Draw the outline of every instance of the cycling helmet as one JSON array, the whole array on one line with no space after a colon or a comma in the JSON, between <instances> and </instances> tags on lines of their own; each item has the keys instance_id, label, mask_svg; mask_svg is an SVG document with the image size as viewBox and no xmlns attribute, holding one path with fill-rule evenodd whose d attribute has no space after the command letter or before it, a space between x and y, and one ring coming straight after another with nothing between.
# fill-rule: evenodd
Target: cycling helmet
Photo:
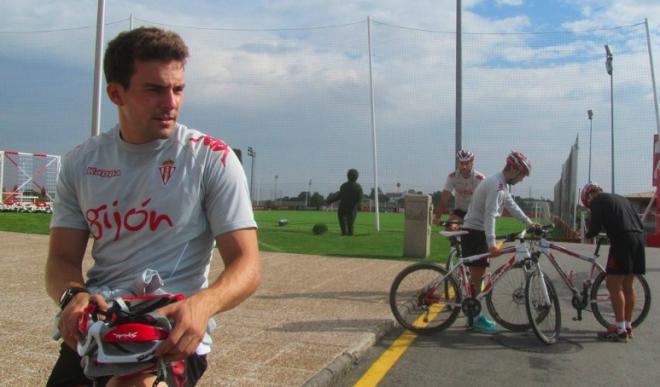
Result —
<instances>
[{"instance_id":1,"label":"cycling helmet","mask_svg":"<svg viewBox=\"0 0 660 387\"><path fill-rule=\"evenodd\" d=\"M172 326L168 318L158 313L156 309L183 299L184 295L157 294L138 297L119 297L111 301L107 311L100 311L95 303L90 303L79 321L79 329L82 334L82 338L77 347L77 351L82 359L81 363L86 376L92 378L103 376L122 376L154 371L167 364L154 357L154 352L165 339L169 336ZM99 315L104 315L105 319L99 319Z\"/></svg>"},{"instance_id":2,"label":"cycling helmet","mask_svg":"<svg viewBox=\"0 0 660 387\"><path fill-rule=\"evenodd\" d=\"M515 151L511 151L507 158L506 163L508 165L510 165L516 169L520 170L524 174L528 177L531 173L531 168L532 168L531 164L525 155L521 152Z\"/></svg>"},{"instance_id":3,"label":"cycling helmet","mask_svg":"<svg viewBox=\"0 0 660 387\"><path fill-rule=\"evenodd\" d=\"M467 150L463 149L462 149L457 152L456 157L458 161L462 162L466 162L474 160L475 157L473 153Z\"/></svg>"},{"instance_id":4,"label":"cycling helmet","mask_svg":"<svg viewBox=\"0 0 660 387\"><path fill-rule=\"evenodd\" d=\"M602 188L596 183L594 183L590 182L584 186L581 192L580 198L582 203L585 207L590 208L591 204L591 202L590 195L594 192L599 191L597 192L602 192Z\"/></svg>"}]
</instances>

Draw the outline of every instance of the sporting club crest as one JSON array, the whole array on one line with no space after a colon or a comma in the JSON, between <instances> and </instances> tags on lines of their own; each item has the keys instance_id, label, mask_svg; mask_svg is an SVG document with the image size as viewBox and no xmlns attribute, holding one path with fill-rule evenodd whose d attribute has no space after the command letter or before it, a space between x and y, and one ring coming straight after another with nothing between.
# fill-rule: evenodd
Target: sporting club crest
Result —
<instances>
[{"instance_id":1,"label":"sporting club crest","mask_svg":"<svg viewBox=\"0 0 660 387\"><path fill-rule=\"evenodd\" d=\"M176 170L175 163L172 159L168 159L164 161L163 161L162 165L159 167L161 179L163 183L163 184L167 184Z\"/></svg>"}]
</instances>

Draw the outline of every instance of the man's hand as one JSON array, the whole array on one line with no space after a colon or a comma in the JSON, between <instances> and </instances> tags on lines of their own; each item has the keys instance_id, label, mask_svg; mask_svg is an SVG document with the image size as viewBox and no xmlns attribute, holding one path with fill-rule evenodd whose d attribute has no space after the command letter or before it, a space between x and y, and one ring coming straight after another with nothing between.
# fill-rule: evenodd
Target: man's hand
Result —
<instances>
[{"instance_id":1,"label":"man's hand","mask_svg":"<svg viewBox=\"0 0 660 387\"><path fill-rule=\"evenodd\" d=\"M498 245L496 245L489 248L489 253L491 257L496 257L500 255L501 253L500 246Z\"/></svg>"},{"instance_id":2,"label":"man's hand","mask_svg":"<svg viewBox=\"0 0 660 387\"><path fill-rule=\"evenodd\" d=\"M77 345L81 338L81 333L79 329L79 322L83 314L85 309L90 302L95 302L101 310L106 310L108 306L103 297L98 294L90 295L82 292L75 295L61 313L58 327L60 334L65 344L75 351L77 350Z\"/></svg>"},{"instance_id":3,"label":"man's hand","mask_svg":"<svg viewBox=\"0 0 660 387\"><path fill-rule=\"evenodd\" d=\"M155 353L156 356L164 356L165 360L170 361L182 360L194 354L197 348L202 341L206 332L208 321L212 314L193 296L193 297L166 306L158 310L162 315L169 318L173 323L174 327L170 333L168 338L158 348Z\"/></svg>"}]
</instances>

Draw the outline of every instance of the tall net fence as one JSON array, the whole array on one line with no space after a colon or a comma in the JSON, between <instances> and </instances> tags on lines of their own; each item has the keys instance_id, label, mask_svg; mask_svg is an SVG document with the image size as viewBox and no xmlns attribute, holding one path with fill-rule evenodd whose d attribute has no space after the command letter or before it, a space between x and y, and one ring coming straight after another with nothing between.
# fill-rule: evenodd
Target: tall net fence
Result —
<instances>
[{"instance_id":1,"label":"tall net fence","mask_svg":"<svg viewBox=\"0 0 660 387\"><path fill-rule=\"evenodd\" d=\"M155 25L181 33L192 53L186 68L186 99L179 121L222 139L243 152L243 162L257 202L296 195L309 190L325 195L337 190L349 168L357 168L366 194L374 185L376 169L381 190L387 192L415 190L429 193L439 190L454 164L455 104L455 33L414 29L372 21L370 25L375 131L372 132L368 21L312 28L259 30L207 28L169 25L136 18L134 26ZM561 177L563 159L579 135L581 145L578 159L577 185L586 183L588 157L592 157L592 179L610 190L610 78L605 69L604 43L614 50L613 81L616 191L623 194L650 190L652 163L652 138L655 128L650 70L644 24L629 26L583 32L515 33L464 33L463 38L463 145L477 154L476 168L489 176L501 169L510 149L526 152L533 164L533 174L513 190L517 196L553 199L555 182ZM63 154L90 135L95 26L53 31L0 32L0 58L9 70L0 74L1 149ZM102 131L116 124L115 109L104 96L102 107ZM107 23L106 42L129 27L129 19ZM588 108L594 111L592 137L589 133ZM18 132L7 147L5 131ZM256 158L248 157L246 147L253 147ZM591 140L592 155L584 152ZM374 169L374 147L378 154Z\"/></svg>"}]
</instances>

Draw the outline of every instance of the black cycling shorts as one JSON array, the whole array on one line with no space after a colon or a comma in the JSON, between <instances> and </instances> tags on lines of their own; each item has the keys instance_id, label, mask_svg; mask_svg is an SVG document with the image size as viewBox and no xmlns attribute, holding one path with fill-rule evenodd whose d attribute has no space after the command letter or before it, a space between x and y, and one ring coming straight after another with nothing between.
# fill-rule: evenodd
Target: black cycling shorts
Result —
<instances>
[{"instance_id":1,"label":"black cycling shorts","mask_svg":"<svg viewBox=\"0 0 660 387\"><path fill-rule=\"evenodd\" d=\"M464 231L468 231L468 234L461 236L462 257L467 257L479 254L488 253L489 249L486 240L485 232L480 230L468 229L463 229ZM489 266L489 262L487 258L482 259L474 262L466 263L466 266L470 266L485 267Z\"/></svg>"},{"instance_id":2,"label":"black cycling shorts","mask_svg":"<svg viewBox=\"0 0 660 387\"><path fill-rule=\"evenodd\" d=\"M609 252L606 270L607 274L618 274L622 275L629 274L645 274L645 257L644 234L637 232L627 232L619 235L610 240L611 244Z\"/></svg>"},{"instance_id":3,"label":"black cycling shorts","mask_svg":"<svg viewBox=\"0 0 660 387\"><path fill-rule=\"evenodd\" d=\"M47 387L60 387L97 386L104 387L112 377L96 378L96 384L85 376L80 365L81 359L79 355L65 344L61 343L60 355L46 384ZM177 381L177 385L189 387L194 386L202 376L207 367L206 355L193 355L180 363L176 362L171 363L173 374Z\"/></svg>"}]
</instances>

